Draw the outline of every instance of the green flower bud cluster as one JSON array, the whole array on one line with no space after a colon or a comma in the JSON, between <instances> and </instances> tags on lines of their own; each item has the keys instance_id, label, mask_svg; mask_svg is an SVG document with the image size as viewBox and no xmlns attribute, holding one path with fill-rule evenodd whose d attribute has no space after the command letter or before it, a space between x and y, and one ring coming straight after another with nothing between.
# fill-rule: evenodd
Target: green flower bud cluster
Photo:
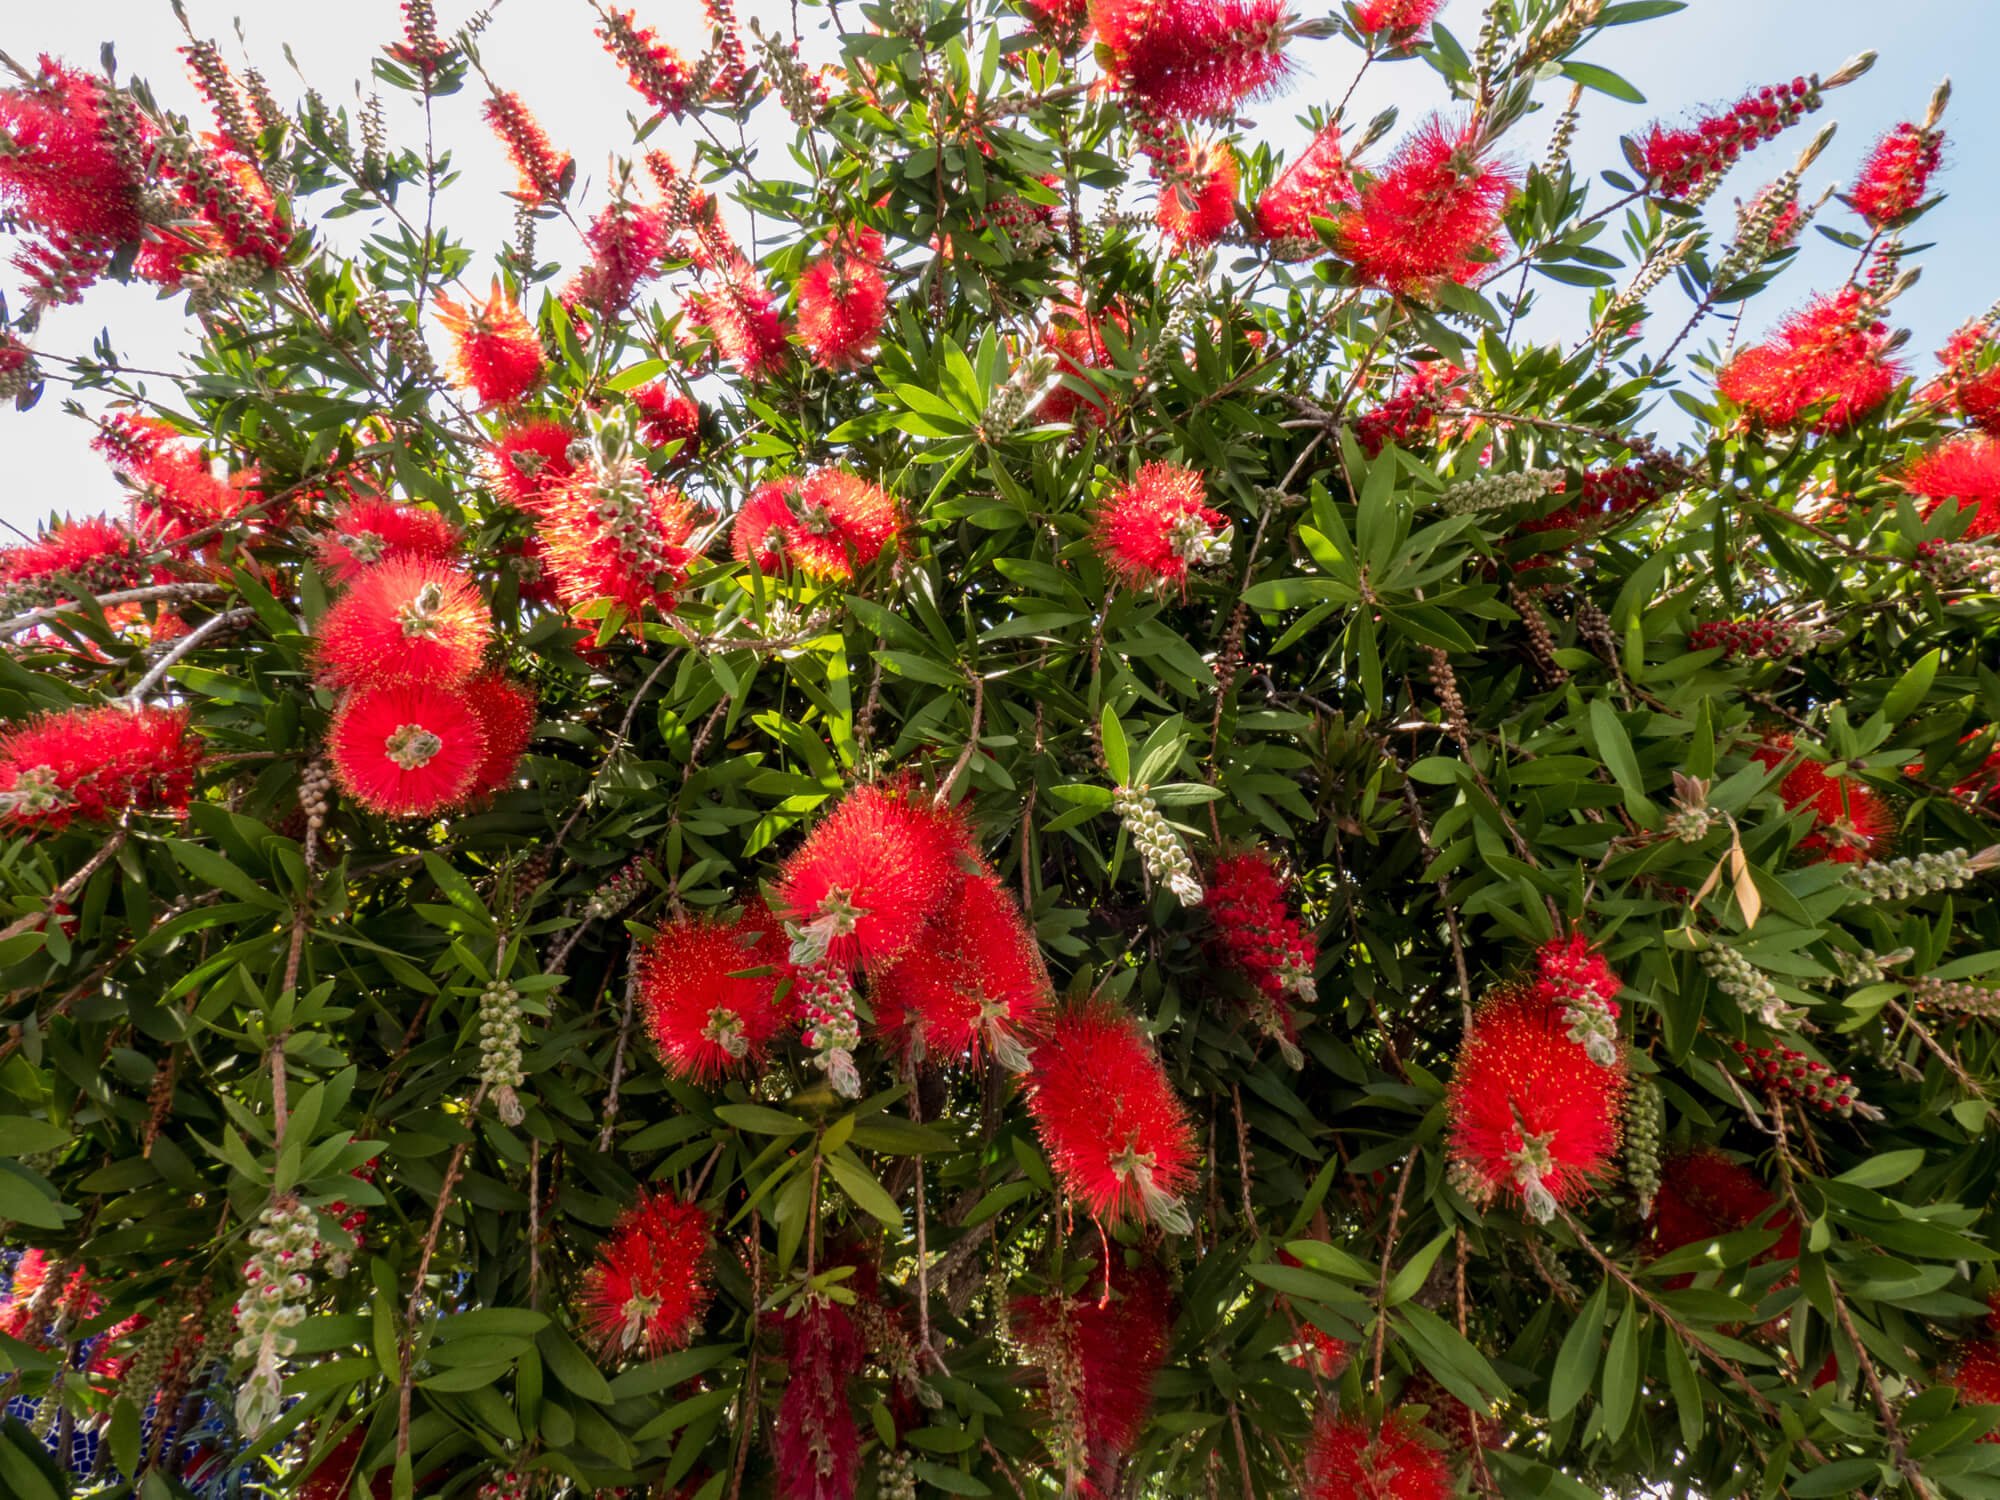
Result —
<instances>
[{"instance_id":1,"label":"green flower bud cluster","mask_svg":"<svg viewBox=\"0 0 2000 1500\"><path fill-rule=\"evenodd\" d=\"M1167 886L1183 906L1194 907L1202 902L1205 893L1185 844L1144 788L1117 787L1113 790L1113 807L1130 834L1147 873Z\"/></svg>"},{"instance_id":2,"label":"green flower bud cluster","mask_svg":"<svg viewBox=\"0 0 2000 1500\"><path fill-rule=\"evenodd\" d=\"M1662 1096L1656 1083L1651 1078L1634 1076L1627 1095L1624 1128L1625 1176L1633 1191L1641 1217L1650 1217L1660 1185L1661 1177L1660 1148L1664 1114Z\"/></svg>"}]
</instances>

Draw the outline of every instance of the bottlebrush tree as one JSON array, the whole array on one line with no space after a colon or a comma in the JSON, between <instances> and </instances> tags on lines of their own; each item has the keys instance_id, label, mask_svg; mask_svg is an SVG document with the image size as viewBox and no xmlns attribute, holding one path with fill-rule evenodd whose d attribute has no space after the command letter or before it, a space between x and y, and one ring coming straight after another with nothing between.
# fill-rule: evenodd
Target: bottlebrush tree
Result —
<instances>
[{"instance_id":1,"label":"bottlebrush tree","mask_svg":"<svg viewBox=\"0 0 2000 1500\"><path fill-rule=\"evenodd\" d=\"M1679 9L1671 0L1500 0L1472 19L1408 0L1305 14L1281 0L889 0L809 11L803 49L707 0L710 46L684 56L622 10L546 42L632 85L637 132L598 181L481 57L485 13L453 32L413 0L375 75L422 110L469 91L519 178L512 243L464 245L438 213L445 147L391 141L382 107L296 103L195 35L183 52L212 118L176 117L142 83L48 58L0 90L0 189L21 292L0 353L8 393L90 392L94 445L131 492L123 515L61 517L0 555L0 1154L0 1489L9 1495L1058 1496L2000 1496L1994 1105L2000 1082L2000 326L1975 314L1931 366L1894 328L1941 155L1943 95L1893 123L1844 194L1811 182L1830 96L1869 60L1783 78L1637 132L1624 169L1586 177L1569 148L1592 94L1631 90L1589 57L1602 32ZM173 380L44 336L42 311L136 278L186 310L187 363ZM1455 102L1431 119L1331 114L1356 68L1434 72ZM1283 89L1314 111L1309 145L1281 160L1237 115ZM1852 252L1846 281L1805 285L1795 245L1809 224ZM754 114L797 146L752 162L736 126Z\"/></svg>"}]
</instances>

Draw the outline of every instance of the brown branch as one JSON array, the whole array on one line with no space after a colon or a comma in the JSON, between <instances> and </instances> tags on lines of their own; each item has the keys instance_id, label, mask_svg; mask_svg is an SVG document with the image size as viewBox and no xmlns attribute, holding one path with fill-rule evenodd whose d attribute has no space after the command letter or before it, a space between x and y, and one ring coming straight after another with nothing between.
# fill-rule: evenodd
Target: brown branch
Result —
<instances>
[{"instance_id":1,"label":"brown branch","mask_svg":"<svg viewBox=\"0 0 2000 1500\"><path fill-rule=\"evenodd\" d=\"M410 1449L410 1427L413 1381L414 1347L417 1321L428 1271L439 1241L450 1201L472 1141L471 1134L454 1148L441 1184L431 1220L423 1242L411 1292L405 1311L405 1325L399 1344L399 1372L397 1454L399 1464L407 1460ZM488 1089L482 1081L473 1095L466 1110L466 1119L476 1119Z\"/></svg>"},{"instance_id":2,"label":"brown branch","mask_svg":"<svg viewBox=\"0 0 2000 1500\"><path fill-rule=\"evenodd\" d=\"M1373 1338L1371 1388L1380 1393L1388 1313L1386 1300L1391 1264L1407 1187L1420 1153L1413 1150L1406 1159L1393 1198L1380 1263L1377 1294L1377 1315Z\"/></svg>"},{"instance_id":3,"label":"brown branch","mask_svg":"<svg viewBox=\"0 0 2000 1500\"><path fill-rule=\"evenodd\" d=\"M82 867L52 892L42 910L27 914L0 931L0 943L37 929L47 921L55 904L68 902L94 874L119 853L128 837L128 830L121 826L112 835Z\"/></svg>"},{"instance_id":4,"label":"brown branch","mask_svg":"<svg viewBox=\"0 0 2000 1500\"><path fill-rule=\"evenodd\" d=\"M1923 1500L1934 1500L1936 1493L1916 1462L1908 1455L1907 1441L1870 1354L1861 1337L1830 1265L1821 1265L1837 1323L1854 1350L1860 1371L1878 1412L1894 1465L1908 1481L1913 1492ZM1813 1223L1799 1196L1782 1101L1773 1092L1769 1098L1781 1185L1797 1224Z\"/></svg>"},{"instance_id":5,"label":"brown branch","mask_svg":"<svg viewBox=\"0 0 2000 1500\"><path fill-rule=\"evenodd\" d=\"M1735 1363L1711 1348L1620 1266L1613 1261L1588 1238L1582 1226L1565 1207L1558 1205L1557 1211L1590 1256L1636 1300L1646 1307L1668 1330L1712 1364L1749 1397L1761 1415L1777 1429L1782 1425L1778 1409ZM1811 1440L1800 1438L1799 1445L1815 1463L1825 1465L1829 1459Z\"/></svg>"},{"instance_id":6,"label":"brown branch","mask_svg":"<svg viewBox=\"0 0 2000 1500\"><path fill-rule=\"evenodd\" d=\"M959 755L935 794L934 803L940 807L946 805L957 782L968 768L976 749L982 725L984 698L984 678L972 673L973 697L970 728L967 739Z\"/></svg>"},{"instance_id":7,"label":"brown branch","mask_svg":"<svg viewBox=\"0 0 2000 1500\"><path fill-rule=\"evenodd\" d=\"M598 1151L602 1153L610 1150L619 1104L620 1091L628 1042L633 1022L638 981L636 965L628 965L623 1011L606 1099L603 1109L603 1123L598 1142Z\"/></svg>"},{"instance_id":8,"label":"brown branch","mask_svg":"<svg viewBox=\"0 0 2000 1500\"><path fill-rule=\"evenodd\" d=\"M1930 1030L1917 1020L1913 1014L1892 999L1886 1002L1886 1009L1895 1017L1899 1024L1909 1029L1930 1052L1943 1062L1960 1086L1976 1098L1986 1098L1986 1092L1965 1070L1956 1058L1938 1042Z\"/></svg>"}]
</instances>

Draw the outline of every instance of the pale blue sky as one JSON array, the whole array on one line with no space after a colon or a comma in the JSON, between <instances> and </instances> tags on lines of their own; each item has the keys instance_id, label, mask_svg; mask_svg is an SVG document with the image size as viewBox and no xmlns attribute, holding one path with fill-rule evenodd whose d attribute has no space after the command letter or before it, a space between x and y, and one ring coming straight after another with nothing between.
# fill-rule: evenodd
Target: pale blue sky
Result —
<instances>
[{"instance_id":1,"label":"pale blue sky","mask_svg":"<svg viewBox=\"0 0 2000 1500\"><path fill-rule=\"evenodd\" d=\"M2000 4L1969 0L1696 0L1678 16L1606 32L1584 56L1624 74L1649 98L1643 107L1590 95L1577 155L1590 168L1619 167L1617 137L1657 116L1679 117L1700 104L1730 102L1747 87L1809 71L1830 72L1851 54L1872 46L1882 58L1869 77L1832 95L1820 119L1839 120L1841 133L1809 179L1809 190L1847 181L1873 139L1897 120L1919 116L1938 77L1958 73L1943 188L1952 196L1923 223L1925 278L1898 306L1896 322L1912 328L1911 363L1928 373L1932 351L1951 329L2000 298L2000 259L1990 179L2000 160L2000 104L1980 68L2000 61ZM522 94L590 181L601 182L608 155L630 137L623 117L637 102L589 32L590 12L582 0L506 0L481 46L495 79ZM238 17L254 57L284 99L300 91L279 50L288 42L311 80L330 100L351 99L351 80L365 76L372 51L398 32L396 0L186 0L195 25L241 61L232 32ZM23 61L44 50L92 66L101 42L115 42L122 67L146 76L174 108L197 107L172 50L181 39L166 0L81 0L36 6L13 0L0 44ZM52 511L83 513L120 505L119 490L86 445L87 429L59 412L60 390L53 385L41 408L24 415L0 409L0 453L7 457L0 518L26 528ZM106 286L49 317L39 342L66 353L81 350L106 326L129 363L171 369L186 332L178 302L158 303L148 289ZM471 90L442 106L440 138L456 144L464 177L447 217L480 248L498 245L508 233L510 173L475 114L479 95ZM1356 58L1344 43L1301 47L1293 86L1255 113L1259 133L1287 152L1304 139L1295 114L1340 97ZM1395 102L1407 123L1444 101L1430 72L1406 62L1374 70L1355 99L1360 118ZM1851 255L1809 234L1807 252L1750 317L1753 333L1813 289L1844 277ZM625 0L669 39L692 51L699 46L700 9L694 0ZM1719 209L1776 175L1806 138L1802 130L1760 151L1725 186ZM1468 40L1478 24L1478 0L1448 0L1443 19ZM738 0L740 13L782 25L790 0ZM1680 326L1680 293L1670 288L1656 296L1657 324ZM652 141L684 157L688 127L668 125ZM444 22L457 24L471 0L438 0ZM1853 227L1853 217L1832 205L1821 221ZM1540 125L1522 131L1523 152L1539 150ZM782 151L770 151L774 170L790 170Z\"/></svg>"}]
</instances>

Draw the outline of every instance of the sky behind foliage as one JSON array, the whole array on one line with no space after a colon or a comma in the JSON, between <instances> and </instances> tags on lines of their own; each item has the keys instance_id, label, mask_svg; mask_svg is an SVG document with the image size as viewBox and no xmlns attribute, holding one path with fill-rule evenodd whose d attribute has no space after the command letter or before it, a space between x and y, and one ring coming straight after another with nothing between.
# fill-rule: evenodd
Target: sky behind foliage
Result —
<instances>
[{"instance_id":1,"label":"sky behind foliage","mask_svg":"<svg viewBox=\"0 0 2000 1500\"><path fill-rule=\"evenodd\" d=\"M1832 95L1818 120L1838 119L1841 132L1808 179L1808 194L1846 182L1873 139L1900 119L1919 117L1938 77L1957 71L1961 84L1949 109L1944 203L1922 222L1924 279L1895 308L1895 323L1913 330L1906 356L1921 374L1935 368L1930 354L1950 330L2000 297L2000 270L1988 241L1995 212L1978 179L2000 159L2000 98L1981 87L1969 64L2000 55L2000 7L1977 0L1903 0L1893 8L1862 0L1695 0L1679 15L1605 32L1585 56L1626 76L1648 99L1644 106L1588 95L1575 158L1593 173L1621 165L1617 138L1656 117L1676 118L1705 103L1727 103L1752 85L1814 70L1828 74L1851 54L1872 46L1882 58L1869 77ZM640 103L590 33L590 11L580 0L508 0L480 44L488 73L534 108L557 145L576 154L582 202L592 211L603 204L608 142L628 138L621 117ZM297 98L308 81L333 103L349 102L377 47L399 34L396 0L351 0L314 5L186 0L193 26L220 41L233 64L246 60L234 28L283 100ZM146 76L166 105L206 118L172 51L183 37L166 0L85 0L63 6L12 6L0 46L24 61L43 51L88 67L105 41L115 42L120 69ZM120 492L54 383L31 414L0 413L0 444L12 482L0 491L0 520L27 529L49 513L90 513L120 504ZM437 134L460 174L441 219L480 253L468 281L483 279L510 231L512 171L476 114L481 95L471 89L438 105ZM104 328L127 364L172 370L186 338L181 296L159 301L150 287L102 284L80 306L53 311L36 343L59 352L80 352ZM1330 106L1346 89L1360 54L1343 42L1300 45L1291 87L1255 109L1246 147L1261 139L1288 156L1308 135L1295 118L1313 105ZM1419 61L1374 68L1356 93L1356 119L1396 105L1403 129L1446 101L1435 75ZM1852 255L1809 231L1806 253L1752 309L1745 332L1756 333L1811 290L1843 279ZM1713 211L1723 213L1785 167L1808 137L1801 129L1756 154L1729 180ZM700 48L700 10L693 0L631 0L642 20L691 53ZM1581 333L1582 294L1542 281L1547 301L1534 329L1545 338ZM758 113L763 168L780 177L794 173L780 142L790 127L772 101ZM739 0L739 13L771 27L789 26L790 0ZM421 123L402 95L389 94L392 132L403 145L421 139ZM1463 39L1477 31L1478 0L1450 0L1441 19ZM666 123L652 140L683 160L691 150L692 125ZM1679 303L1671 290L1655 298L1662 339L1680 326ZM573 240L562 226L546 226L542 254L570 260ZM1858 221L1834 203L1819 222L1850 229ZM440 0L441 23L459 25L469 7ZM824 10L802 9L809 32L825 26ZM17 296L12 268L0 268L0 283ZM1664 410L1658 421L1672 432L1677 414ZM286 66L286 45L305 77ZM332 229L359 232L356 219Z\"/></svg>"}]
</instances>

